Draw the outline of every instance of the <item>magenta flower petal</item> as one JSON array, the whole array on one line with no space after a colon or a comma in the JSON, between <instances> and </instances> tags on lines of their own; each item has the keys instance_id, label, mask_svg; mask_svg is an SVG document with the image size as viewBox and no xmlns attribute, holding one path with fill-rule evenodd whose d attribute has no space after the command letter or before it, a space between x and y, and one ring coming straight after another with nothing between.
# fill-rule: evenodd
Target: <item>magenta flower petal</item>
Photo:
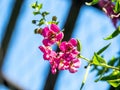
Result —
<instances>
[{"instance_id":1,"label":"magenta flower petal","mask_svg":"<svg viewBox=\"0 0 120 90\"><path fill-rule=\"evenodd\" d=\"M39 48L43 53L46 52L46 51L44 46L39 46Z\"/></svg>"},{"instance_id":2,"label":"magenta flower petal","mask_svg":"<svg viewBox=\"0 0 120 90\"><path fill-rule=\"evenodd\" d=\"M56 36L57 40L58 41L62 40L64 36L63 32L61 32Z\"/></svg>"},{"instance_id":3,"label":"magenta flower petal","mask_svg":"<svg viewBox=\"0 0 120 90\"><path fill-rule=\"evenodd\" d=\"M45 27L42 31L41 35L42 34L44 37L47 37L49 32L50 31L48 27Z\"/></svg>"},{"instance_id":4,"label":"magenta flower petal","mask_svg":"<svg viewBox=\"0 0 120 90\"><path fill-rule=\"evenodd\" d=\"M73 49L72 52L72 54L77 55L81 53L77 50L77 49Z\"/></svg>"},{"instance_id":5,"label":"magenta flower petal","mask_svg":"<svg viewBox=\"0 0 120 90\"><path fill-rule=\"evenodd\" d=\"M69 41L69 44L70 42L73 46L77 46L77 40L73 38L72 37Z\"/></svg>"},{"instance_id":6,"label":"magenta flower petal","mask_svg":"<svg viewBox=\"0 0 120 90\"><path fill-rule=\"evenodd\" d=\"M50 46L51 44L49 39L45 39L42 41L45 46Z\"/></svg>"},{"instance_id":7,"label":"magenta flower petal","mask_svg":"<svg viewBox=\"0 0 120 90\"><path fill-rule=\"evenodd\" d=\"M60 30L56 24L51 24L50 29L55 32L59 32Z\"/></svg>"},{"instance_id":8,"label":"magenta flower petal","mask_svg":"<svg viewBox=\"0 0 120 90\"><path fill-rule=\"evenodd\" d=\"M61 51L66 51L66 46L67 42L65 41L61 43L59 48L60 48Z\"/></svg>"}]
</instances>

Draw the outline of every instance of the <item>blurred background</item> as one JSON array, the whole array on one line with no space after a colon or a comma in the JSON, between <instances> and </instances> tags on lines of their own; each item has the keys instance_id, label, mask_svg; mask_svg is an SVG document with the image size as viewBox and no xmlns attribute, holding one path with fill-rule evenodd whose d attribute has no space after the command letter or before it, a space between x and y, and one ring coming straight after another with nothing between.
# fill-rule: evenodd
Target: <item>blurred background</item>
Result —
<instances>
[{"instance_id":1,"label":"blurred background","mask_svg":"<svg viewBox=\"0 0 120 90\"><path fill-rule=\"evenodd\" d=\"M29 90L79 90L86 70L84 67L88 64L83 60L81 60L81 65L77 73L73 74L68 71L61 71L56 74L57 75L52 75L50 71L50 67L48 62L43 60L43 56L42 52L37 48L41 45L42 45L42 41L43 37L39 35L34 35L34 30L36 26L32 24L32 20L37 18L32 14L33 9L31 8L31 4L35 2L37 0L1 0L0 7L1 12L0 13L0 71L0 90L10 90L8 89L14 90L18 89ZM96 52L101 48L111 42L112 42L111 46L102 54L104 54L104 58L107 60L111 59L113 56L117 57L119 56L120 46L120 36L118 36L112 40L107 41L103 40L103 38L112 33L115 29L111 21L101 10L97 5L91 6L87 6L84 4L85 0L38 0L39 3L43 3L43 10L50 12L50 15L46 18L49 19L55 15L58 17L59 25L60 29L65 29L65 36L64 40L68 40L72 37L76 38L80 40L82 45L82 49L81 54L87 58L91 58L94 53L95 52ZM94 81L96 78L96 71L94 71L89 73L85 86L84 86L83 90L110 90L110 85L106 82L100 82L102 81L95 83Z\"/></svg>"}]
</instances>

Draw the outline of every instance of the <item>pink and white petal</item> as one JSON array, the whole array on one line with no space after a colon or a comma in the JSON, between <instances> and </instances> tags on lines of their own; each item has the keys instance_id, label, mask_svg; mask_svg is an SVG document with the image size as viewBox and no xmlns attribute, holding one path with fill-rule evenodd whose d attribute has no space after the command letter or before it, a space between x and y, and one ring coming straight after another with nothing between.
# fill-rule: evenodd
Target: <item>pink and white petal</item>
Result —
<instances>
[{"instance_id":1,"label":"pink and white petal","mask_svg":"<svg viewBox=\"0 0 120 90\"><path fill-rule=\"evenodd\" d=\"M57 41L58 41L62 40L64 36L63 32L59 32L61 33L57 34L56 39L57 37Z\"/></svg>"},{"instance_id":2,"label":"pink and white petal","mask_svg":"<svg viewBox=\"0 0 120 90\"><path fill-rule=\"evenodd\" d=\"M42 30L42 34L44 37L48 37L48 35L49 31L50 31L48 27L46 27Z\"/></svg>"},{"instance_id":3,"label":"pink and white petal","mask_svg":"<svg viewBox=\"0 0 120 90\"><path fill-rule=\"evenodd\" d=\"M71 66L69 69L70 72L73 73L77 72L77 69L76 68Z\"/></svg>"},{"instance_id":4,"label":"pink and white petal","mask_svg":"<svg viewBox=\"0 0 120 90\"><path fill-rule=\"evenodd\" d=\"M61 70L65 70L64 65L61 61L58 66L58 69Z\"/></svg>"},{"instance_id":5,"label":"pink and white petal","mask_svg":"<svg viewBox=\"0 0 120 90\"><path fill-rule=\"evenodd\" d=\"M51 24L50 29L55 32L59 32L60 30L56 24Z\"/></svg>"},{"instance_id":6,"label":"pink and white petal","mask_svg":"<svg viewBox=\"0 0 120 90\"><path fill-rule=\"evenodd\" d=\"M81 63L80 64L80 60L78 59L74 59L73 61L73 65L75 68L79 68Z\"/></svg>"},{"instance_id":7,"label":"pink and white petal","mask_svg":"<svg viewBox=\"0 0 120 90\"><path fill-rule=\"evenodd\" d=\"M44 60L49 60L50 58L49 54L44 54L43 56Z\"/></svg>"},{"instance_id":8,"label":"pink and white petal","mask_svg":"<svg viewBox=\"0 0 120 90\"><path fill-rule=\"evenodd\" d=\"M51 68L51 70L52 74L56 74L57 71L56 68Z\"/></svg>"},{"instance_id":9,"label":"pink and white petal","mask_svg":"<svg viewBox=\"0 0 120 90\"><path fill-rule=\"evenodd\" d=\"M72 37L69 41L69 44L70 42L73 46L77 46L77 40L73 38Z\"/></svg>"}]
</instances>

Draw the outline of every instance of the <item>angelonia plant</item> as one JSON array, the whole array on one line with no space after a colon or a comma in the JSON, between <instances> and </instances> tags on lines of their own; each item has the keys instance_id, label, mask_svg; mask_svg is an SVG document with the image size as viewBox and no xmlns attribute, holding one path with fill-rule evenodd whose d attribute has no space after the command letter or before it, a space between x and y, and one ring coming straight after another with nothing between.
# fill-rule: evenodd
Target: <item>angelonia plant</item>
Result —
<instances>
[{"instance_id":1,"label":"angelonia plant","mask_svg":"<svg viewBox=\"0 0 120 90\"><path fill-rule=\"evenodd\" d=\"M49 22L46 18L49 14L50 13L46 11L42 11L43 4L36 2L32 4L32 8L34 9L33 14L41 17L39 20L32 20L32 23L36 25L38 27L34 30L35 34L40 34L43 38L42 43L43 44L39 46L40 51L43 53L43 58L50 63L51 69L52 74L57 74L55 73L59 70L67 70L71 73L73 73L77 72L79 67L80 67L81 61L81 60L85 60L88 64L86 67L86 72L83 80L80 89L82 89L86 81L86 80L90 67L93 66L92 70L90 71L97 70L98 72L97 76L99 76L99 78L94 81L97 82L101 80L103 81L107 81L108 83L114 87L120 87L120 63L119 63L116 65L115 63L119 61L120 61L120 57L116 58L114 57L108 62L100 55L112 44L110 43L102 48L96 52L94 52L94 55L90 58L92 59L85 58L85 57L81 55L81 44L79 40L74 38L69 38L71 39L67 41L63 41L64 35L64 30L61 30L58 25L57 17L55 16L53 16ZM103 39L106 40L112 39L114 38L120 34L120 25L117 25L117 23L120 19L120 0L92 0L92 2L88 2L84 3L87 5L91 5L98 4L106 14L108 16L111 18L112 22L116 29L114 32L105 38ZM53 45L57 45L59 49L60 50L55 51L52 47ZM112 73L111 73L107 76L104 75L108 72L109 72L110 69L112 69ZM103 68L101 69L97 68L99 67Z\"/></svg>"}]
</instances>

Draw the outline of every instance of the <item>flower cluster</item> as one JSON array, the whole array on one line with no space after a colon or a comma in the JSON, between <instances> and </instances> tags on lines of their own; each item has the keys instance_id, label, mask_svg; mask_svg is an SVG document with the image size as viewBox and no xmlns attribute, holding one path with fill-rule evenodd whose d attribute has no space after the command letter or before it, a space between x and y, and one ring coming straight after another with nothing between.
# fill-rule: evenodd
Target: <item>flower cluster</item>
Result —
<instances>
[{"instance_id":1,"label":"flower cluster","mask_svg":"<svg viewBox=\"0 0 120 90\"><path fill-rule=\"evenodd\" d=\"M43 56L44 60L48 60L51 66L51 71L54 75L57 71L58 70L68 70L72 73L73 73L77 72L77 68L78 69L80 65L80 60L79 62L78 56L80 53L77 49L77 45L78 43L76 39L72 38L67 42L68 41L65 41L61 42L64 36L63 32L61 31L60 31L59 27L55 24L51 24L49 28L48 26L43 28L44 29L41 29L40 33L44 38L42 42L43 42L43 45L38 47L40 48L39 49L43 52ZM60 51L58 52L56 52L52 50L51 45L56 44L54 43L59 43L59 46L58 44Z\"/></svg>"},{"instance_id":2,"label":"flower cluster","mask_svg":"<svg viewBox=\"0 0 120 90\"><path fill-rule=\"evenodd\" d=\"M115 6L114 3L111 2L111 0L100 0L99 2L99 6L102 7L103 10L107 15L108 16L110 17L115 27L116 27L117 22L120 18L120 13L116 13L114 10Z\"/></svg>"}]
</instances>

